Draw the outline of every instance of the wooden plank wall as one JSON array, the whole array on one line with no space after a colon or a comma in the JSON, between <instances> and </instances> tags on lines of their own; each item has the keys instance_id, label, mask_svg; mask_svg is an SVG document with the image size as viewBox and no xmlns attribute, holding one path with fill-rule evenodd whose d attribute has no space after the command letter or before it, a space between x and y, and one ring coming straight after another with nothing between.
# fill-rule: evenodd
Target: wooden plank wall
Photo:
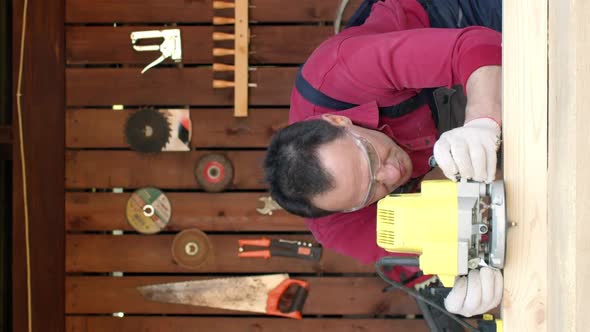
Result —
<instances>
[{"instance_id":1,"label":"wooden plank wall","mask_svg":"<svg viewBox=\"0 0 590 332\"><path fill-rule=\"evenodd\" d=\"M333 33L332 23L339 0L297 1L251 0L251 25L250 64L256 69L250 72L250 82L258 84L250 92L250 109L248 118L233 118L233 90L212 90L212 1L158 0L65 0L66 111L66 192L65 205L66 251L66 331L124 331L217 331L221 329L248 331L395 331L427 331L425 324L420 319L405 319L407 315L415 315L419 312L412 298L397 292L381 293L384 283L374 275L372 266L365 266L327 250L318 264L282 258L240 260L237 256L237 239L262 237L312 240L301 219L279 211L268 217L258 214L255 209L261 206L260 197L267 195L261 168L265 148L272 134L287 123L289 97L297 68L318 44ZM215 309L156 303L144 300L135 289L137 285L205 278L222 275L269 273L288 272L293 277L310 281L311 291L303 311L305 320L276 319ZM164 153L147 156L129 150L122 129L130 111L146 105L157 107L190 107L193 130L190 152ZM128 226L124 212L131 191L145 186L155 186L166 192L173 206L172 221L164 231L156 235L139 235ZM182 29L183 61L178 65L169 61L140 75L140 70L160 54L134 51L131 46L130 31L173 28ZM212 244L213 256L197 270L187 270L175 264L170 253L171 242L177 231L195 227L206 232ZM222 152L231 159L235 168L234 180L227 192L214 194L201 191L193 175L196 160L208 151ZM124 104L125 110L111 110L114 104ZM354 0L348 9L356 8L361 0ZM112 317L117 312L125 313L124 319ZM112 188L123 188L124 193L113 193ZM113 235L113 230L123 230L123 235ZM123 272L123 276L112 276L114 271Z\"/></svg>"}]
</instances>

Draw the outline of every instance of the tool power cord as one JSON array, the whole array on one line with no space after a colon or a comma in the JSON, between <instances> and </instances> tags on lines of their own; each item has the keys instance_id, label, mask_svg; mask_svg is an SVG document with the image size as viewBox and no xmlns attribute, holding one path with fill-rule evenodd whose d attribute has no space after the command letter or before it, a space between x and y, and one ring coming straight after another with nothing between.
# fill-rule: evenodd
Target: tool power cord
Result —
<instances>
[{"instance_id":1,"label":"tool power cord","mask_svg":"<svg viewBox=\"0 0 590 332\"><path fill-rule=\"evenodd\" d=\"M405 286L404 285L393 280L386 276L383 270L383 266L419 266L419 262L417 258L401 257L388 257L390 256L381 258L375 265L377 274L387 283L393 287L403 291L417 299L420 307L424 303L433 307L458 323L469 331L477 332L481 332L481 330L471 325L462 319L449 312L443 307L414 290ZM432 318L428 313L424 317L430 327L435 325Z\"/></svg>"}]
</instances>

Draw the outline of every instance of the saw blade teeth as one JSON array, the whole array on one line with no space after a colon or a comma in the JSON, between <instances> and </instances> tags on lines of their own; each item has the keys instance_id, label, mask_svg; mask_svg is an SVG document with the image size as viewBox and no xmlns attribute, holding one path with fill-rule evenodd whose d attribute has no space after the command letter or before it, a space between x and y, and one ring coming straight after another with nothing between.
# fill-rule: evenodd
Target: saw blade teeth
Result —
<instances>
[{"instance_id":1,"label":"saw blade teeth","mask_svg":"<svg viewBox=\"0 0 590 332\"><path fill-rule=\"evenodd\" d=\"M171 136L171 127L168 116L158 110L151 108L143 108L131 114L127 120L125 127L125 135L127 142L133 150L146 153L153 153L160 152L169 143Z\"/></svg>"}]
</instances>

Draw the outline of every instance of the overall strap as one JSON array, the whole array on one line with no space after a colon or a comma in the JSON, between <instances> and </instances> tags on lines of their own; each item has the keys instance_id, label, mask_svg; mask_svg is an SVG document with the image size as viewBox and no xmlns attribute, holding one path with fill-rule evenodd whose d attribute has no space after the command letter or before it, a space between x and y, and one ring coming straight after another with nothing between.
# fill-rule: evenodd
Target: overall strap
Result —
<instances>
[{"instance_id":1,"label":"overall strap","mask_svg":"<svg viewBox=\"0 0 590 332\"><path fill-rule=\"evenodd\" d=\"M302 67L300 67L297 74L295 85L298 92L309 102L317 106L337 110L344 110L359 106L359 105L346 102L335 99L314 88L302 75ZM405 115L417 109L421 106L430 102L430 100L432 93L432 89L423 89L420 93L396 105L384 107L379 107L379 112L380 116L395 118Z\"/></svg>"}]
</instances>

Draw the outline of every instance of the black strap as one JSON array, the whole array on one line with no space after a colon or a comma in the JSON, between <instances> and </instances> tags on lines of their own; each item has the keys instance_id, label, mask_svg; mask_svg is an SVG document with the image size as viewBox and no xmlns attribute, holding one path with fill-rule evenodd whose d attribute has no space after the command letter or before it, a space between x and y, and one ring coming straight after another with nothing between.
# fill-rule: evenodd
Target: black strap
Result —
<instances>
[{"instance_id":1,"label":"black strap","mask_svg":"<svg viewBox=\"0 0 590 332\"><path fill-rule=\"evenodd\" d=\"M364 0L350 18L345 28L362 25L369 16L371 11L372 7L378 0Z\"/></svg>"},{"instance_id":2,"label":"black strap","mask_svg":"<svg viewBox=\"0 0 590 332\"><path fill-rule=\"evenodd\" d=\"M295 84L298 92L308 101L314 105L330 109L339 110L344 110L359 106L359 105L341 101L331 97L314 88L302 75L303 66L299 68ZM423 89L420 93L396 105L385 107L379 107L379 114L385 117L396 118L407 114L417 109L421 106L430 102L432 94L432 89Z\"/></svg>"}]
</instances>

